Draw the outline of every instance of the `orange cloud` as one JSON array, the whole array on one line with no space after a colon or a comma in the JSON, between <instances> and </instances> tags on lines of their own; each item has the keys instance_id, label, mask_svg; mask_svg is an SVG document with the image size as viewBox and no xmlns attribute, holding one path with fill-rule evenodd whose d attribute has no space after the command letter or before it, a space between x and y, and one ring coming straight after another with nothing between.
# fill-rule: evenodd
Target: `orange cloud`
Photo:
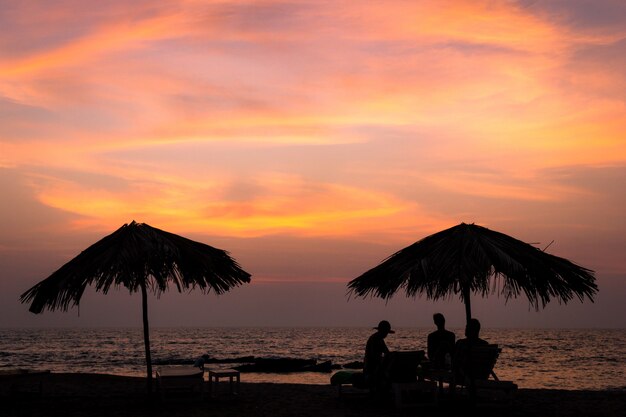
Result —
<instances>
[{"instance_id":1,"label":"orange cloud","mask_svg":"<svg viewBox=\"0 0 626 417\"><path fill-rule=\"evenodd\" d=\"M364 233L379 233L385 236L386 230L402 224L404 213L417 209L388 195L346 186L308 182L291 176L277 175L265 175L256 180L257 194L241 200L229 200L224 196L225 188L217 183L195 182L180 178L156 178L152 181L135 182L124 190L108 190L101 187L92 187L72 181L45 177L33 178L33 184L37 190L37 197L43 204L77 215L74 227L86 227L107 230L132 219L161 225L161 227L192 232L243 237L249 237L273 234L292 234L298 236L351 236ZM423 213L418 224L428 224L428 218L435 219Z\"/></svg>"}]
</instances>

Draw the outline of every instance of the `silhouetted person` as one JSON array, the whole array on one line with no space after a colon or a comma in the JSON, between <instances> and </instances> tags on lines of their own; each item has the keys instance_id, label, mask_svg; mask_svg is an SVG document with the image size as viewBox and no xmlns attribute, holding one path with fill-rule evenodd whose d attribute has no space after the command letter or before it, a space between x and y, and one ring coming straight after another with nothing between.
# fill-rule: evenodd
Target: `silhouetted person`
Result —
<instances>
[{"instance_id":1,"label":"silhouetted person","mask_svg":"<svg viewBox=\"0 0 626 417\"><path fill-rule=\"evenodd\" d=\"M383 360L389 355L389 351L384 340L389 333L394 333L389 322L383 319L376 328L376 333L372 334L369 338L366 345L363 371L366 381L371 387L375 387L381 383L383 370Z\"/></svg>"},{"instance_id":2,"label":"silhouetted person","mask_svg":"<svg viewBox=\"0 0 626 417\"><path fill-rule=\"evenodd\" d=\"M456 342L453 360L453 363L457 371L460 371L471 358L469 357L471 348L474 346L483 346L488 345L488 342L480 338L479 335L481 327L479 320L471 318L465 329L465 339L461 339Z\"/></svg>"},{"instance_id":3,"label":"silhouetted person","mask_svg":"<svg viewBox=\"0 0 626 417\"><path fill-rule=\"evenodd\" d=\"M192 366L202 369L204 369L204 366L206 362L210 359L210 356L207 354L203 354L194 361L194 365Z\"/></svg>"},{"instance_id":4,"label":"silhouetted person","mask_svg":"<svg viewBox=\"0 0 626 417\"><path fill-rule=\"evenodd\" d=\"M433 314L433 321L437 327L436 331L429 334L427 340L427 353L433 369L443 369L450 366L455 346L455 334L452 332L445 329L445 317L440 313ZM446 361L446 355L448 355L448 361Z\"/></svg>"},{"instance_id":5,"label":"silhouetted person","mask_svg":"<svg viewBox=\"0 0 626 417\"><path fill-rule=\"evenodd\" d=\"M453 360L453 371L455 379L462 382L466 377L470 377L469 393L474 404L476 397L476 390L473 373L474 374L472 359L472 348L478 346L486 346L490 344L479 337L481 326L480 322L476 319L470 319L465 329L465 334L466 338L458 340L455 346L455 350ZM454 387L451 385L451 392L454 393Z\"/></svg>"},{"instance_id":6,"label":"silhouetted person","mask_svg":"<svg viewBox=\"0 0 626 417\"><path fill-rule=\"evenodd\" d=\"M472 318L466 326L465 331L466 339L461 339L457 341L455 351L462 350L466 348L469 345L473 346L488 345L488 342L480 338L479 336L481 325L478 319Z\"/></svg>"}]
</instances>

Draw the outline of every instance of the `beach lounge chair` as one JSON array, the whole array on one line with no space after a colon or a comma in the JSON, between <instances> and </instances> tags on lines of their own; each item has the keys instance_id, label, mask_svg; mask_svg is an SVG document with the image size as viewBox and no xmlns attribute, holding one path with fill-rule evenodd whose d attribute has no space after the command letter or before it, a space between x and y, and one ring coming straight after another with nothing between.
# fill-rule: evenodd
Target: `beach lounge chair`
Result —
<instances>
[{"instance_id":1,"label":"beach lounge chair","mask_svg":"<svg viewBox=\"0 0 626 417\"><path fill-rule=\"evenodd\" d=\"M158 368L156 372L157 387L157 391L162 399L167 395L174 393L189 393L193 394L197 393L199 397L202 397L204 382L204 370L196 367L188 366L164 366Z\"/></svg>"},{"instance_id":2,"label":"beach lounge chair","mask_svg":"<svg viewBox=\"0 0 626 417\"><path fill-rule=\"evenodd\" d=\"M475 402L481 399L478 395L479 392L500 392L504 394L503 398L506 402L510 402L515 394L517 389L517 385L510 381L501 381L494 372L494 368L501 351L498 345L493 344L481 346L474 346L470 349L465 363L458 364L454 364L450 387L452 394L457 387L465 388L469 391L470 399ZM494 399L493 394L488 397Z\"/></svg>"}]
</instances>

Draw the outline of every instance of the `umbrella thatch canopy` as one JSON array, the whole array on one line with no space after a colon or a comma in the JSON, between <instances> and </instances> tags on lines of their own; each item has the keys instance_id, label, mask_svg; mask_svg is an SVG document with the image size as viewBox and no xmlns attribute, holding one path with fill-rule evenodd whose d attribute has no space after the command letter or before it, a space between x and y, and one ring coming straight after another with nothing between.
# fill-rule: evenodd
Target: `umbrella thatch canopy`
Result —
<instances>
[{"instance_id":1,"label":"umbrella thatch canopy","mask_svg":"<svg viewBox=\"0 0 626 417\"><path fill-rule=\"evenodd\" d=\"M463 223L427 237L399 251L349 283L350 292L360 296L372 295L387 299L402 288L408 296L425 295L430 299L436 300L458 294L465 304L467 323L471 317L470 294L475 293L485 296L491 293L503 294L506 300L524 293L535 308L544 307L553 298L566 303L576 295L582 302L586 296L592 301L597 288L593 271L577 265L566 259L551 255L531 245L504 234L477 225Z\"/></svg>"},{"instance_id":2,"label":"umbrella thatch canopy","mask_svg":"<svg viewBox=\"0 0 626 417\"><path fill-rule=\"evenodd\" d=\"M140 223L133 221L95 243L64 265L50 276L22 294L20 300L24 303L31 303L30 312L41 313L46 307L50 310L66 310L71 306L78 305L85 288L89 285L95 286L96 290L106 294L111 287L126 287L131 293L141 291L142 299L144 336L147 368L147 386L150 393L152 384L152 376L147 305L147 291L150 290L158 295L167 290L171 283L180 291L197 288L206 293L212 290L217 294L221 294L238 285L250 282L250 275L242 269L225 251Z\"/></svg>"}]
</instances>

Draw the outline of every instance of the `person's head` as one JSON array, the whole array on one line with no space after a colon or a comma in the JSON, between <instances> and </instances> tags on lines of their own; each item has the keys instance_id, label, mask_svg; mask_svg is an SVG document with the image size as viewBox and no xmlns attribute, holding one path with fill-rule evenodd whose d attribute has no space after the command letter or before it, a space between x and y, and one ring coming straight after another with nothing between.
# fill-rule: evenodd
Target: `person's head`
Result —
<instances>
[{"instance_id":1,"label":"person's head","mask_svg":"<svg viewBox=\"0 0 626 417\"><path fill-rule=\"evenodd\" d=\"M375 329L384 337L391 333L395 333L392 329L391 331L391 326L389 322L385 320L382 320Z\"/></svg>"},{"instance_id":2,"label":"person's head","mask_svg":"<svg viewBox=\"0 0 626 417\"><path fill-rule=\"evenodd\" d=\"M442 329L445 328L445 318L443 314L439 313L435 313L433 316L433 320L438 329Z\"/></svg>"},{"instance_id":3,"label":"person's head","mask_svg":"<svg viewBox=\"0 0 626 417\"><path fill-rule=\"evenodd\" d=\"M473 318L466 324L465 335L466 337L472 339L477 339L479 336L481 325L478 319Z\"/></svg>"}]
</instances>

